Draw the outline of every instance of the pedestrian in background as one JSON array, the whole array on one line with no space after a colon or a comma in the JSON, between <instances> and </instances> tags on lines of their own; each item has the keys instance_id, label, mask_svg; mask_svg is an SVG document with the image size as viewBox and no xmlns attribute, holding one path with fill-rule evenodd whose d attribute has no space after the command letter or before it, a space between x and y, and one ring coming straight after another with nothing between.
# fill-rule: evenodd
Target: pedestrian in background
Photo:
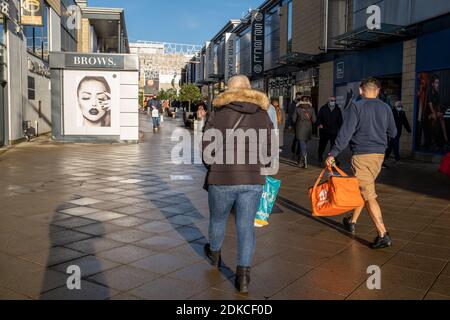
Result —
<instances>
[{"instance_id":1,"label":"pedestrian in background","mask_svg":"<svg viewBox=\"0 0 450 320\"><path fill-rule=\"evenodd\" d=\"M319 112L316 124L319 130L319 134L320 138L318 154L319 154L318 158L320 163L323 163L324 159L323 158L324 153L329 143L330 143L330 150L334 147L336 139L343 122L342 112L339 106L337 105L335 97L330 97L328 103L321 108Z\"/></svg>"},{"instance_id":2,"label":"pedestrian in background","mask_svg":"<svg viewBox=\"0 0 450 320\"><path fill-rule=\"evenodd\" d=\"M160 127L160 120L161 122L160 112L156 105L152 105L151 110L151 115L153 123L153 129L154 131L158 131Z\"/></svg>"},{"instance_id":3,"label":"pedestrian in background","mask_svg":"<svg viewBox=\"0 0 450 320\"><path fill-rule=\"evenodd\" d=\"M261 169L265 167L257 156L257 164L222 164L214 163L208 166L208 172L205 187L208 191L210 214L209 239L210 243L205 246L205 254L214 266L220 266L222 248L229 216L233 206L235 209L235 216L238 245L238 255L235 286L242 293L247 293L250 281L250 274L256 243L254 223L256 216L266 179L261 173ZM214 110L210 115L205 126L205 134L210 129L220 130L226 142L221 144L223 159L227 159L227 131L242 129L248 130L253 128L258 134L261 130L266 130L267 134L266 146L270 157L271 143L271 136L273 125L267 112L270 103L268 98L264 93L251 89L250 81L245 75L231 77L228 83L228 90L217 97L213 102ZM203 154L212 142L203 139ZM249 159L251 150L247 144L245 151L245 159ZM259 153L264 148L257 133ZM233 144L235 157L238 149L237 144ZM209 164L206 159L204 153L204 163Z\"/></svg>"},{"instance_id":4,"label":"pedestrian in background","mask_svg":"<svg viewBox=\"0 0 450 320\"><path fill-rule=\"evenodd\" d=\"M298 105L295 113L294 114L293 121L295 124L295 128L296 138L298 142L298 163L299 167L307 169L308 167L308 142L312 140L313 134L313 126L316 121L316 115L310 99L309 97L303 97Z\"/></svg>"},{"instance_id":5,"label":"pedestrian in background","mask_svg":"<svg viewBox=\"0 0 450 320\"><path fill-rule=\"evenodd\" d=\"M386 229L383 219L381 210L377 200L378 196L376 192L376 180L381 172L386 150L388 146L388 136L392 138L397 137L397 130L393 113L390 107L378 99L380 91L380 82L374 78L368 78L361 83L360 90L362 98L358 101L351 103L345 114L345 120L337 138L336 143L327 160L327 165L334 165L336 157L350 145L353 154L352 165L355 175L359 182L362 195L366 203L366 207L378 231L378 236L371 245L371 249L380 249L392 246L392 240ZM364 208L355 209L353 215L344 219L344 226L348 232L354 233L356 224Z\"/></svg>"},{"instance_id":6,"label":"pedestrian in background","mask_svg":"<svg viewBox=\"0 0 450 320\"><path fill-rule=\"evenodd\" d=\"M290 132L294 127L294 134L295 132L295 124L293 120L297 108L302 98L302 94L299 92L297 92L294 99L291 103L288 104L288 128ZM298 145L299 143L297 139L295 133L294 136L291 147L291 154L292 152L294 158L296 158L298 154Z\"/></svg>"},{"instance_id":7,"label":"pedestrian in background","mask_svg":"<svg viewBox=\"0 0 450 320\"><path fill-rule=\"evenodd\" d=\"M279 100L279 98L272 98L271 100L271 104L274 108L276 116L276 128L278 129L279 133L279 142L280 152L281 152L284 145L284 137L286 121L286 114L284 110L280 105Z\"/></svg>"},{"instance_id":8,"label":"pedestrian in background","mask_svg":"<svg viewBox=\"0 0 450 320\"><path fill-rule=\"evenodd\" d=\"M278 128L278 125L277 112L275 107L274 104L279 104L278 100L276 99L271 99L271 103L270 103L268 111L267 110L270 120L271 120L275 130L279 129Z\"/></svg>"},{"instance_id":9,"label":"pedestrian in background","mask_svg":"<svg viewBox=\"0 0 450 320\"><path fill-rule=\"evenodd\" d=\"M393 151L394 153L395 159L397 162L401 160L400 153L400 142L404 128L408 133L412 133L411 127L406 115L406 114L403 110L403 105L401 101L395 103L395 107L392 110L394 117L396 125L397 131L397 136L393 139L390 140L389 146L386 153L385 161L388 161Z\"/></svg>"}]
</instances>

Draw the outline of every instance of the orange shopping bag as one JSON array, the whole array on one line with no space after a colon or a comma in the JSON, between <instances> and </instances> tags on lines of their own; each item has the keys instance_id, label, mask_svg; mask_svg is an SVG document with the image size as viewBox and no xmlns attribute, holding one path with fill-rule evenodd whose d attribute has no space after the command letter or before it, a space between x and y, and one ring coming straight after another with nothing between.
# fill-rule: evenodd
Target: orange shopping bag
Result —
<instances>
[{"instance_id":1,"label":"orange shopping bag","mask_svg":"<svg viewBox=\"0 0 450 320\"><path fill-rule=\"evenodd\" d=\"M358 180L354 177L350 177L337 167L334 167L340 176L333 175L333 167L328 167L323 170L314 187L310 188L309 192L312 205L313 216L318 217L326 217L337 216L360 207L364 206L365 203L361 195L359 184ZM331 177L325 183L320 184L327 170L331 173Z\"/></svg>"}]
</instances>

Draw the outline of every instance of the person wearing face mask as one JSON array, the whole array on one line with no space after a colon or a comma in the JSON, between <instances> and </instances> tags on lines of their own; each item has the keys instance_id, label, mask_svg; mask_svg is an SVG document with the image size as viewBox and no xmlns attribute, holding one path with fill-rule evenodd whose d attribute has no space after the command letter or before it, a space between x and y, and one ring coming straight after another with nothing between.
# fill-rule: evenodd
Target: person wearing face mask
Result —
<instances>
[{"instance_id":1,"label":"person wearing face mask","mask_svg":"<svg viewBox=\"0 0 450 320\"><path fill-rule=\"evenodd\" d=\"M395 107L392 109L397 129L397 136L389 142L389 146L386 153L385 161L389 160L390 157L393 151L394 153L395 159L397 162L400 161L400 141L404 128L408 133L412 133L411 127L406 115L405 111L403 111L403 106L401 101L395 103Z\"/></svg>"},{"instance_id":2,"label":"person wearing face mask","mask_svg":"<svg viewBox=\"0 0 450 320\"><path fill-rule=\"evenodd\" d=\"M318 115L318 119L316 124L319 130L320 140L318 153L319 153L318 159L321 164L325 160L322 158L329 142L331 150L334 147L336 139L343 122L342 112L339 106L337 105L335 97L330 97L328 103L321 108Z\"/></svg>"}]
</instances>

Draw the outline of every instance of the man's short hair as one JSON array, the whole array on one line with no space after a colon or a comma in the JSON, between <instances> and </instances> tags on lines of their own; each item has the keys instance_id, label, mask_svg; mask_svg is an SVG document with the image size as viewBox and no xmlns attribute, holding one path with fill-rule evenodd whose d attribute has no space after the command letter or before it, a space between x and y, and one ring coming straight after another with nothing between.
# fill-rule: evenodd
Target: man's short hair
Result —
<instances>
[{"instance_id":1,"label":"man's short hair","mask_svg":"<svg viewBox=\"0 0 450 320\"><path fill-rule=\"evenodd\" d=\"M251 85L248 77L244 75L236 75L229 79L228 84L228 89L231 90L247 89L251 89Z\"/></svg>"},{"instance_id":2,"label":"man's short hair","mask_svg":"<svg viewBox=\"0 0 450 320\"><path fill-rule=\"evenodd\" d=\"M381 84L380 81L375 78L371 77L367 78L362 81L360 86L364 91L367 90L377 90L381 88Z\"/></svg>"},{"instance_id":3,"label":"man's short hair","mask_svg":"<svg viewBox=\"0 0 450 320\"><path fill-rule=\"evenodd\" d=\"M302 95L302 93L301 92L297 92L296 95L296 97L301 97Z\"/></svg>"}]
</instances>

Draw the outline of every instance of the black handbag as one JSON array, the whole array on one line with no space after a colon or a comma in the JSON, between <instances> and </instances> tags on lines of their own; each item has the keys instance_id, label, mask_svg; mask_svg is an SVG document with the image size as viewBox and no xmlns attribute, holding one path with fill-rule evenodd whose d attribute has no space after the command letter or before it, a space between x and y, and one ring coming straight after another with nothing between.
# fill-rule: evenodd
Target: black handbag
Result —
<instances>
[{"instance_id":1,"label":"black handbag","mask_svg":"<svg viewBox=\"0 0 450 320\"><path fill-rule=\"evenodd\" d=\"M233 127L232 130L228 136L227 136L226 140L231 136L238 127L244 118L245 118L245 114L241 115ZM207 165L208 169L205 179L203 189L208 192L209 190L209 186L208 182L211 165ZM223 145L221 145L218 149L223 147Z\"/></svg>"}]
</instances>

